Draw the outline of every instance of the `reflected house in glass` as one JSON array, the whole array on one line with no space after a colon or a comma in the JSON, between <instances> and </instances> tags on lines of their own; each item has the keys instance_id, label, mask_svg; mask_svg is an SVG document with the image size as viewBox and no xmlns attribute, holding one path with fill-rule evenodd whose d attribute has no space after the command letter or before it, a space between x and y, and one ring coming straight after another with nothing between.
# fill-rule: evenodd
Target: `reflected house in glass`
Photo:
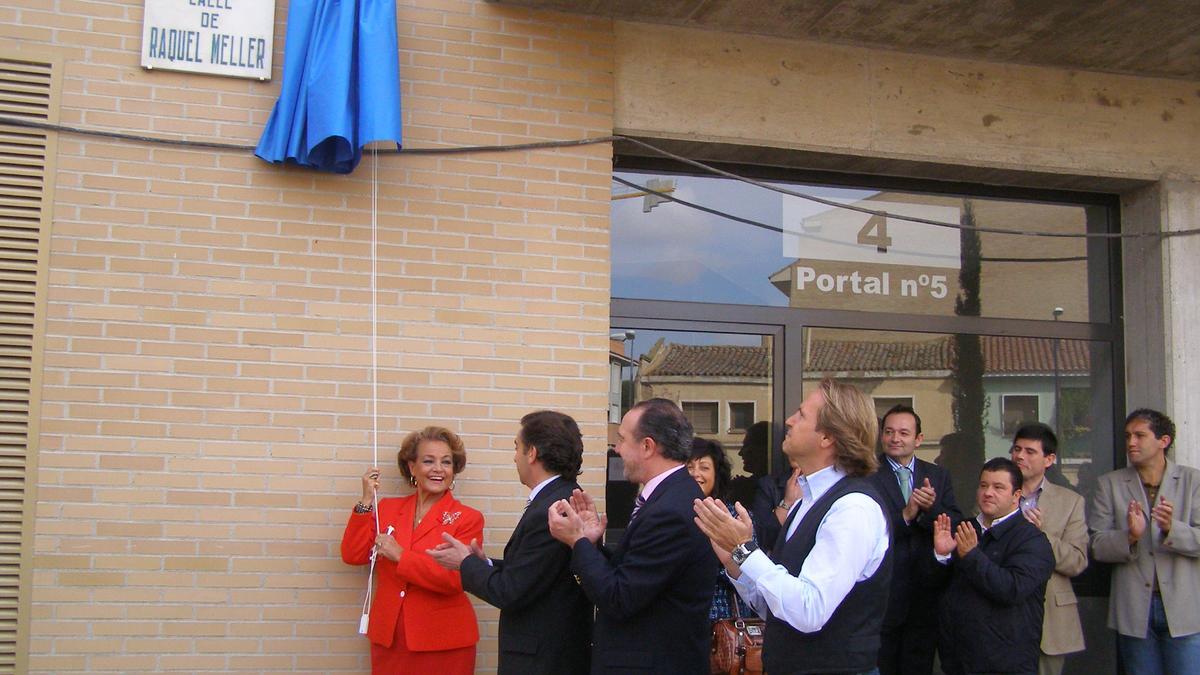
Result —
<instances>
[{"instance_id":1,"label":"reflected house in glass","mask_svg":"<svg viewBox=\"0 0 1200 675\"><path fill-rule=\"evenodd\" d=\"M880 414L896 401L910 404L921 413L925 438L918 455L929 461L937 461L944 450L940 439L955 431L952 412L952 389L956 356L953 336L911 335L909 339L861 339L869 335L902 337L902 334L809 329L803 357L804 386L806 390L825 376L855 383L880 404ZM693 422L699 435L719 440L732 452L741 445L742 433L730 427L730 412L737 402L754 402L755 406L769 406L771 354L768 346L686 345L659 340L642 358L635 385L639 401L658 395L678 402ZM1024 422L1039 421L1055 426L1055 364L1053 339L1003 336L980 336L984 360L985 422L985 457L1002 456L1008 453L1012 432ZM1073 458L1089 458L1091 402L1088 385L1092 364L1088 341L1062 340L1058 352L1057 371L1063 407L1060 454L1067 479L1074 483Z\"/></svg>"},{"instance_id":2,"label":"reflected house in glass","mask_svg":"<svg viewBox=\"0 0 1200 675\"><path fill-rule=\"evenodd\" d=\"M769 338L763 337L764 344L758 346L677 344L660 338L640 359L634 386L638 401L660 396L677 402L692 422L697 435L718 441L724 445L733 464L735 474L741 472L741 460L737 453L749 427L754 421L769 419L772 406L772 356Z\"/></svg>"},{"instance_id":3,"label":"reflected house in glass","mask_svg":"<svg viewBox=\"0 0 1200 675\"><path fill-rule=\"evenodd\" d=\"M986 420L988 457L1008 452L1012 435L1022 423L1037 420L1056 428L1060 441L1059 456L1064 472L1071 476L1074 472L1071 465L1091 457L1092 405L1088 383L1093 361L1089 343L1085 341L985 336L982 340L985 363L984 389L987 395ZM1057 405L1055 399L1055 378L1060 381Z\"/></svg>"}]
</instances>

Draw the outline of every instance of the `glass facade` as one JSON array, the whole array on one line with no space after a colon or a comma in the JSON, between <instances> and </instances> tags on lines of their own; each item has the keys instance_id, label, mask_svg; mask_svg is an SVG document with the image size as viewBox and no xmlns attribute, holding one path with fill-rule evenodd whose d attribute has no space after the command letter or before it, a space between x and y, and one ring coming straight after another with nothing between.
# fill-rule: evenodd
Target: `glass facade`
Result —
<instances>
[{"instance_id":1,"label":"glass facade","mask_svg":"<svg viewBox=\"0 0 1200 675\"><path fill-rule=\"evenodd\" d=\"M1090 499L1097 477L1115 467L1124 408L1121 329L1114 307L1120 307L1117 248L1101 236L1044 237L1116 232L1115 200L1103 195L993 190L977 186L946 186L863 179L860 186L780 180L773 174L772 185L829 201L825 205L726 178L655 171L617 172L612 205L612 328L635 334L623 388L627 405L654 395L678 401L703 435L722 441L743 484L786 468L779 446L784 420L823 376L852 382L872 397L879 415L895 404L912 405L922 417L924 438L917 455L948 468L960 508L973 515L979 467L989 458L1008 455L1014 429L1031 420L1049 424L1061 438L1058 461L1047 476ZM1068 659L1067 672L1112 668L1112 640L1104 627L1107 587L1101 565L1075 579L1089 650ZM609 483L610 513L636 494L636 485ZM645 185L688 204L638 194L630 185ZM757 442L768 452L764 464L742 461Z\"/></svg>"}]
</instances>

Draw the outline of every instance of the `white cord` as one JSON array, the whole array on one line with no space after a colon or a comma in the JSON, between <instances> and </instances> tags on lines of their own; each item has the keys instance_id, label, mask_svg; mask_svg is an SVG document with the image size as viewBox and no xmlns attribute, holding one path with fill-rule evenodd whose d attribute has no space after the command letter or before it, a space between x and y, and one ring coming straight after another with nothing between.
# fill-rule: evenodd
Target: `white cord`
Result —
<instances>
[{"instance_id":1,"label":"white cord","mask_svg":"<svg viewBox=\"0 0 1200 675\"><path fill-rule=\"evenodd\" d=\"M378 300L377 291L377 213L378 167L377 149L374 145L371 149L372 161L371 227L371 336L370 340L372 396L371 400L373 467L378 466L378 376L377 325ZM372 550L362 616L359 625L359 633L366 634L373 597L373 578L378 549ZM379 505L378 492L376 488L372 497L376 533L380 535ZM390 525L386 531L390 536L394 528Z\"/></svg>"},{"instance_id":2,"label":"white cord","mask_svg":"<svg viewBox=\"0 0 1200 675\"><path fill-rule=\"evenodd\" d=\"M378 465L378 373L377 328L378 299L377 290L377 247L378 243L377 226L377 216L378 168L377 147L372 146L371 242L371 338L370 342L371 354L372 404L372 431L373 467ZM378 492L374 490L374 510L377 535L380 530L378 510Z\"/></svg>"}]
</instances>

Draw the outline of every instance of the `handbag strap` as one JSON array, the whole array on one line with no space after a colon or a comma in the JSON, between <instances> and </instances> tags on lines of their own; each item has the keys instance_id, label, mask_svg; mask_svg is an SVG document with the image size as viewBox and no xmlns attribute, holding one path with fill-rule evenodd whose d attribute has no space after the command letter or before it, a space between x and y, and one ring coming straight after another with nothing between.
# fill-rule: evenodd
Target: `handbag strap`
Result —
<instances>
[{"instance_id":1,"label":"handbag strap","mask_svg":"<svg viewBox=\"0 0 1200 675\"><path fill-rule=\"evenodd\" d=\"M737 600L738 596L731 583L727 583L725 589L732 612L732 618L739 621L741 618L740 611Z\"/></svg>"},{"instance_id":2,"label":"handbag strap","mask_svg":"<svg viewBox=\"0 0 1200 675\"><path fill-rule=\"evenodd\" d=\"M730 675L742 675L745 665L746 643L745 625L742 619L737 601L738 596L731 583L726 585L726 592L731 609L735 634L734 651L735 656L734 669L730 671Z\"/></svg>"}]
</instances>

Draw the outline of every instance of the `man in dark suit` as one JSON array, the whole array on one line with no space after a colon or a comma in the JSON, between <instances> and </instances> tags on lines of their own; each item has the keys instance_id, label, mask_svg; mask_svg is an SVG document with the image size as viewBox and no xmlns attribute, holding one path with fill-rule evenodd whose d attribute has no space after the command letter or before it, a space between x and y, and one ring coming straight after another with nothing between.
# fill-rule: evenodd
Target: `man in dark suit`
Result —
<instances>
[{"instance_id":1,"label":"man in dark suit","mask_svg":"<svg viewBox=\"0 0 1200 675\"><path fill-rule=\"evenodd\" d=\"M498 674L503 675L543 674L547 675L588 673L593 609L569 570L571 549L551 537L546 520L549 506L580 488L575 479L580 471L583 449L580 429L572 417L553 411L539 411L524 416L516 439L514 461L521 482L531 490L526 508L507 544L502 559L487 559L473 542L471 547L446 535L447 542L429 553L445 568L460 569L463 588L500 609Z\"/></svg>"},{"instance_id":2,"label":"man in dark suit","mask_svg":"<svg viewBox=\"0 0 1200 675\"><path fill-rule=\"evenodd\" d=\"M598 545L607 520L598 514L591 499L581 491L550 506L548 517L553 537L572 547L571 567L586 594L598 608L593 634L592 673L632 673L692 675L709 672L710 629L708 611L718 564L710 544L693 523L693 502L704 494L684 469L690 454L693 427L673 401L652 399L637 404L625 415L619 427L616 451L623 460L626 479L643 485L620 545L612 551Z\"/></svg>"},{"instance_id":3,"label":"man in dark suit","mask_svg":"<svg viewBox=\"0 0 1200 675\"><path fill-rule=\"evenodd\" d=\"M1019 673L1032 675L1037 672L1042 634L1044 591L1056 563L1047 536L1023 516L1019 507L1023 480L1020 469L1008 458L993 458L983 465L976 494L979 515L952 528L950 516L942 513L934 523L934 568L942 578L949 577L949 584L940 601L939 633L943 671L949 675L969 673Z\"/></svg>"},{"instance_id":4,"label":"man in dark suit","mask_svg":"<svg viewBox=\"0 0 1200 675\"><path fill-rule=\"evenodd\" d=\"M928 566L923 559L933 555L933 524L939 515L948 513L954 525L963 518L954 499L949 473L939 466L919 459L914 455L923 440L921 419L912 407L901 404L888 409L882 420L880 436L883 453L879 458L879 468L870 478L882 496L892 535L893 569L887 612L884 619L878 663L881 675L928 675L933 669L937 630L937 592L928 576Z\"/></svg>"}]
</instances>

